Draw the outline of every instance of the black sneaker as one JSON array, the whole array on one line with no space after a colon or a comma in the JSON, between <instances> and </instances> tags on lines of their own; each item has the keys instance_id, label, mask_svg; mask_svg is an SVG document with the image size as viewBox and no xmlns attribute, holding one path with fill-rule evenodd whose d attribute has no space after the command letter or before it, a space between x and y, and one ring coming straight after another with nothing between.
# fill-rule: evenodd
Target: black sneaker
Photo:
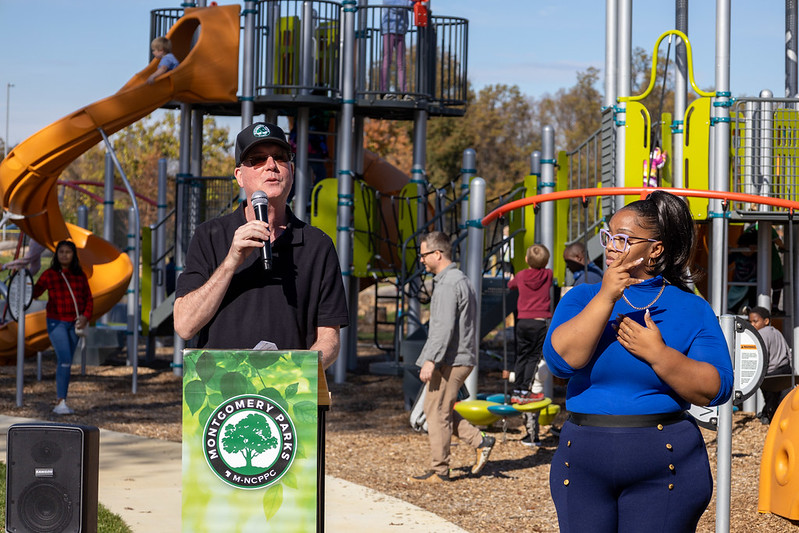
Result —
<instances>
[{"instance_id":1,"label":"black sneaker","mask_svg":"<svg viewBox=\"0 0 799 533\"><path fill-rule=\"evenodd\" d=\"M541 446L542 444L541 440L538 438L533 439L531 435L528 434L523 438L519 441L524 445L529 447L536 446Z\"/></svg>"},{"instance_id":2,"label":"black sneaker","mask_svg":"<svg viewBox=\"0 0 799 533\"><path fill-rule=\"evenodd\" d=\"M495 437L483 435L483 438L481 443L476 450L477 456L476 463L472 468L471 473L475 475L480 473L487 463L488 460L496 441Z\"/></svg>"}]
</instances>

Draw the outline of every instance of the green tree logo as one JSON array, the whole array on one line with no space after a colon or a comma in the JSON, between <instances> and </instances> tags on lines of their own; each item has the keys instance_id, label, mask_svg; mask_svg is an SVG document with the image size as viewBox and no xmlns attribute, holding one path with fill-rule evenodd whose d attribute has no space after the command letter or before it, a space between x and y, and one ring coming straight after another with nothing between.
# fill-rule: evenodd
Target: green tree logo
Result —
<instances>
[{"instance_id":1,"label":"green tree logo","mask_svg":"<svg viewBox=\"0 0 799 533\"><path fill-rule=\"evenodd\" d=\"M207 463L222 481L237 488L256 489L273 485L290 469L297 452L297 432L288 411L277 402L269 397L256 394L244 394L230 398L218 406L211 414L205 426L203 442Z\"/></svg>"},{"instance_id":2,"label":"green tree logo","mask_svg":"<svg viewBox=\"0 0 799 533\"><path fill-rule=\"evenodd\" d=\"M253 468L253 458L258 456L278 446L278 439L272 435L271 429L263 415L253 413L246 416L238 422L226 426L224 436L221 440L222 449L228 454L242 454L247 466L238 470L243 473L255 473L260 468Z\"/></svg>"}]
</instances>

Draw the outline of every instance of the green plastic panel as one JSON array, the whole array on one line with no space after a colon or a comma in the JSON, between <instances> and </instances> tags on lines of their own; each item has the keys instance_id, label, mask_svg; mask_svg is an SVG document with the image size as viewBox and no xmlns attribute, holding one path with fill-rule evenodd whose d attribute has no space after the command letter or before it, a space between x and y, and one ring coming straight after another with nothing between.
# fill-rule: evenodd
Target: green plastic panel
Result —
<instances>
[{"instance_id":1,"label":"green plastic panel","mask_svg":"<svg viewBox=\"0 0 799 533\"><path fill-rule=\"evenodd\" d=\"M686 110L684 122L683 148L684 162L684 188L704 190L709 190L709 159L711 98L702 97L693 101ZM695 220L706 220L709 210L709 199L692 197L687 199Z\"/></svg>"},{"instance_id":2,"label":"green plastic panel","mask_svg":"<svg viewBox=\"0 0 799 533\"><path fill-rule=\"evenodd\" d=\"M516 273L528 266L525 260L526 254L526 250L535 243L535 208L531 205L527 205L515 211L520 212L523 226L526 229L519 239L514 240L514 252L513 265ZM524 177L524 185L527 192L525 196L529 198L538 194L538 185L539 177L531 174Z\"/></svg>"},{"instance_id":3,"label":"green plastic panel","mask_svg":"<svg viewBox=\"0 0 799 533\"><path fill-rule=\"evenodd\" d=\"M359 277L368 277L368 270L374 256L372 236L378 225L376 204L374 192L357 181L354 185L354 199L353 212L355 232L353 238L353 268L352 275ZM338 181L333 178L327 178L319 182L314 188L312 193L311 224L323 231L336 243L337 237Z\"/></svg>"},{"instance_id":4,"label":"green plastic panel","mask_svg":"<svg viewBox=\"0 0 799 533\"><path fill-rule=\"evenodd\" d=\"M426 202L426 199L418 197L418 185L414 183L409 183L404 186L400 192L400 199L397 205L398 213L398 255L403 253L402 247L404 242L419 229L418 224L418 201ZM413 239L408 242L404 251L405 257L406 265L413 265L417 259L417 251L415 239Z\"/></svg>"},{"instance_id":5,"label":"green plastic panel","mask_svg":"<svg viewBox=\"0 0 799 533\"><path fill-rule=\"evenodd\" d=\"M518 272L527 266L524 260L526 251L525 246L525 234L533 232L533 229L528 229L525 224L525 208L521 209L514 209L506 214L509 232L510 236L516 234L512 241L512 254L511 263L515 272ZM514 189L526 186L526 180L525 182L514 185ZM525 198L529 194L524 194Z\"/></svg>"},{"instance_id":6,"label":"green plastic panel","mask_svg":"<svg viewBox=\"0 0 799 533\"><path fill-rule=\"evenodd\" d=\"M648 163L651 151L651 123L650 114L642 103L635 101L631 101L626 103L625 136L625 187L644 187L644 165ZM625 195L625 204L639 199L638 195Z\"/></svg>"},{"instance_id":7,"label":"green plastic panel","mask_svg":"<svg viewBox=\"0 0 799 533\"><path fill-rule=\"evenodd\" d=\"M555 233L553 242L554 246L554 250L550 250L553 264L553 275L558 286L563 286L565 279L565 262L563 258L563 252L567 238L570 203L568 200L560 200L555 203ZM560 151L557 155L556 191L561 192L569 189L569 157L565 151Z\"/></svg>"}]
</instances>

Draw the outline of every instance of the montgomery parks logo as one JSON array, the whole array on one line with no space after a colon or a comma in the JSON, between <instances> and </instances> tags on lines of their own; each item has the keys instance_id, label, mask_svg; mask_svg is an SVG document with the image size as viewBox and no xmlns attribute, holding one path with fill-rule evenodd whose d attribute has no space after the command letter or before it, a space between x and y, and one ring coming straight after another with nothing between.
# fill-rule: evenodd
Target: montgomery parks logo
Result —
<instances>
[{"instance_id":1,"label":"montgomery parks logo","mask_svg":"<svg viewBox=\"0 0 799 533\"><path fill-rule=\"evenodd\" d=\"M267 487L278 481L289 469L295 457L297 435L292 420L280 405L268 398L260 395L247 394L234 397L221 404L207 421L204 432L204 451L207 462L213 472L226 483L234 487L244 489L257 489Z\"/></svg>"},{"instance_id":2,"label":"montgomery parks logo","mask_svg":"<svg viewBox=\"0 0 799 533\"><path fill-rule=\"evenodd\" d=\"M257 125L253 130L253 135L256 137L265 137L269 136L271 132L270 132L269 128L263 125Z\"/></svg>"}]
</instances>

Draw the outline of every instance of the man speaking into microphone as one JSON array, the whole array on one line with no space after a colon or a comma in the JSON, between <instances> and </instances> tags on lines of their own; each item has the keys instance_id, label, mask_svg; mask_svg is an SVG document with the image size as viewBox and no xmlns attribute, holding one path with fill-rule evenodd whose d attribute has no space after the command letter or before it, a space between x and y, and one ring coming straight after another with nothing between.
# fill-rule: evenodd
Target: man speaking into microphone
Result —
<instances>
[{"instance_id":1,"label":"man speaking into microphone","mask_svg":"<svg viewBox=\"0 0 799 533\"><path fill-rule=\"evenodd\" d=\"M337 255L332 241L326 234L295 217L286 203L294 178L293 154L282 129L270 123L255 123L241 131L236 138L234 176L248 198L235 212L210 220L198 226L188 248L184 271L178 278L174 308L174 330L186 340L197 336L197 347L219 349L251 349L261 340L273 342L280 350L303 349L320 351L323 368L328 368L339 355L339 328L348 324L348 310ZM261 213L257 217L253 203Z\"/></svg>"}]
</instances>

